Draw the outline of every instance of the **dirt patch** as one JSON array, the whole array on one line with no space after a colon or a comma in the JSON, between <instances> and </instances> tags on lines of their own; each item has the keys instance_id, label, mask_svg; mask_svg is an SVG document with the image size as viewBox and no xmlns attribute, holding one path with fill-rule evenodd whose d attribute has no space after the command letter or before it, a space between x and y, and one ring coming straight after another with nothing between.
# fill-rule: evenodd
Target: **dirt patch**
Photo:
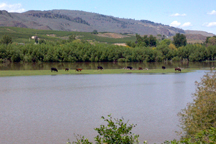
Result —
<instances>
[{"instance_id":1,"label":"dirt patch","mask_svg":"<svg viewBox=\"0 0 216 144\"><path fill-rule=\"evenodd\" d=\"M200 34L185 34L186 38L187 38L187 42L190 43L201 43L205 42L206 38L207 37Z\"/></svg>"},{"instance_id":2,"label":"dirt patch","mask_svg":"<svg viewBox=\"0 0 216 144\"><path fill-rule=\"evenodd\" d=\"M56 35L54 34L46 34L47 36L56 37Z\"/></svg>"},{"instance_id":3,"label":"dirt patch","mask_svg":"<svg viewBox=\"0 0 216 144\"><path fill-rule=\"evenodd\" d=\"M15 31L8 28L6 30L13 32L15 32Z\"/></svg>"},{"instance_id":4,"label":"dirt patch","mask_svg":"<svg viewBox=\"0 0 216 144\"><path fill-rule=\"evenodd\" d=\"M114 43L114 45L123 46L128 46L124 43Z\"/></svg>"},{"instance_id":5,"label":"dirt patch","mask_svg":"<svg viewBox=\"0 0 216 144\"><path fill-rule=\"evenodd\" d=\"M128 37L130 36L124 35L113 33L100 33L96 35L102 37L116 38L121 38Z\"/></svg>"}]
</instances>

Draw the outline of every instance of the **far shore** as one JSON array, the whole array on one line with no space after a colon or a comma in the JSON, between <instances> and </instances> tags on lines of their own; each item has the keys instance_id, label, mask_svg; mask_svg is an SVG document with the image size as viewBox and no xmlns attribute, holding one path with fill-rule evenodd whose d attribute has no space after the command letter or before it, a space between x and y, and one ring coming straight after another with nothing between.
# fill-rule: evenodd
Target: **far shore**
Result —
<instances>
[{"instance_id":1,"label":"far shore","mask_svg":"<svg viewBox=\"0 0 216 144\"><path fill-rule=\"evenodd\" d=\"M186 69L182 69L181 72L179 71L175 71L175 69L173 68L170 68L166 69L151 69L145 70L147 69L140 70L136 70L118 69L110 69L96 70L98 69L90 70L85 70L79 71L79 72L74 69L70 69L69 71L66 71L62 69L58 70L58 72L53 71L52 73L51 70L0 70L0 77L17 76L28 76L45 75L64 75L71 74L69 75L82 74L130 74L128 73L137 74L164 74L179 73L186 73L194 71L199 69L194 69L190 68Z\"/></svg>"}]
</instances>

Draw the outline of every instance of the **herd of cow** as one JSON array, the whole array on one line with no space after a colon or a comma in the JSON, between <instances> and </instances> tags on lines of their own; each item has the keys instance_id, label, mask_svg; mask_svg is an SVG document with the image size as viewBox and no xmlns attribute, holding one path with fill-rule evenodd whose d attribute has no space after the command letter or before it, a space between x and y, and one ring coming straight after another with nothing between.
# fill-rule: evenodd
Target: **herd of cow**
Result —
<instances>
[{"instance_id":1,"label":"herd of cow","mask_svg":"<svg viewBox=\"0 0 216 144\"><path fill-rule=\"evenodd\" d=\"M58 69L56 68L51 68L51 72L54 71L54 72L58 72ZM74 70L78 72L80 71L81 73L82 69L81 68L78 68ZM101 66L96 67L100 70L102 70L104 68ZM69 68L65 68L65 71L69 71Z\"/></svg>"},{"instance_id":2,"label":"herd of cow","mask_svg":"<svg viewBox=\"0 0 216 144\"><path fill-rule=\"evenodd\" d=\"M51 68L51 72L54 71L54 72L58 72L58 69L56 68ZM132 70L134 69L130 66L125 67L124 69ZM75 71L80 72L83 70L81 68L77 68L76 70L75 68ZM103 67L102 66L98 66L97 69L99 70L103 70ZM181 68L177 67L176 69L175 67L175 71L180 71L181 73ZM138 70L143 70L143 68L141 67L139 67ZM69 68L65 68L65 71L69 71ZM166 67L164 66L162 66L162 69L166 69ZM148 68L147 68L144 70L148 70Z\"/></svg>"}]
</instances>

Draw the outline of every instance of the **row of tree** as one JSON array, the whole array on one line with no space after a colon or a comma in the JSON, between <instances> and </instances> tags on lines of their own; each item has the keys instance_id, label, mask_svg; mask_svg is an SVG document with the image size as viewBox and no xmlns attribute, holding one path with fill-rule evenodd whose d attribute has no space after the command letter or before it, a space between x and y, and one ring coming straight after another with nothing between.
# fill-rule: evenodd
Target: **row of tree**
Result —
<instances>
[{"instance_id":1,"label":"row of tree","mask_svg":"<svg viewBox=\"0 0 216 144\"><path fill-rule=\"evenodd\" d=\"M212 45L206 46L198 44L188 44L184 46L177 48L172 44L170 40L165 39L155 47L138 47L132 48L120 46L112 45L97 43L91 44L88 42L83 42L76 40L69 42L57 44L49 43L37 45L29 44L26 45L12 44L5 45L5 44L0 45L0 60L8 60L12 62L21 62L19 61L28 62L39 62L37 61L46 62L153 62L170 61L168 60L177 61L185 60L190 61L196 61L215 60L216 56L216 45Z\"/></svg>"},{"instance_id":2,"label":"row of tree","mask_svg":"<svg viewBox=\"0 0 216 144\"><path fill-rule=\"evenodd\" d=\"M138 34L136 34L136 40L137 41L133 42L128 41L126 44L131 47L154 47L158 45L159 43L158 39L152 35L149 36L149 37L146 35L143 36L143 37ZM186 36L182 34L178 33L173 37L173 43L177 48L182 46L186 46L187 43ZM170 41L172 40L167 39L166 40L163 34L162 40Z\"/></svg>"}]
</instances>

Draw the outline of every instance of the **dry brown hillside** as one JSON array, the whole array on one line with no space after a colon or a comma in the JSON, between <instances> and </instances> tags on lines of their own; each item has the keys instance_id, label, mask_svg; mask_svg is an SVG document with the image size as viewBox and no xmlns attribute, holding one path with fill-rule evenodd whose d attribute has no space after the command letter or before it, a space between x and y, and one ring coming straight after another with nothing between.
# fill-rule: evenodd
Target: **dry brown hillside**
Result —
<instances>
[{"instance_id":1,"label":"dry brown hillside","mask_svg":"<svg viewBox=\"0 0 216 144\"><path fill-rule=\"evenodd\" d=\"M207 36L204 36L200 34L185 34L187 39L187 43L201 43L205 42Z\"/></svg>"}]
</instances>

